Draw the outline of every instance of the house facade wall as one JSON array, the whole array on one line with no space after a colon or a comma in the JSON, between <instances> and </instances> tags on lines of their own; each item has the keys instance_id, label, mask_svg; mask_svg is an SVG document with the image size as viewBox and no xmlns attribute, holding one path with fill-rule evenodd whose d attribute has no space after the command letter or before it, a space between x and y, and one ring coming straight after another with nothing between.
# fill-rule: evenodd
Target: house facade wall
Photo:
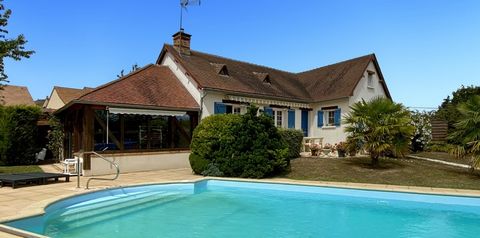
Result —
<instances>
[{"instance_id":1,"label":"house facade wall","mask_svg":"<svg viewBox=\"0 0 480 238\"><path fill-rule=\"evenodd\" d=\"M105 158L118 164L121 173L135 172L170 169L191 168L188 159L190 152L154 152L152 153L136 153L114 154L108 154L104 155ZM84 176L94 176L112 174L116 174L116 169L109 163L99 158L91 157L91 169L83 171Z\"/></svg>"},{"instance_id":2,"label":"house facade wall","mask_svg":"<svg viewBox=\"0 0 480 238\"><path fill-rule=\"evenodd\" d=\"M355 104L353 103L363 100L368 101L376 97L386 97L386 94L381 84L379 74L373 62L370 62L366 70L363 74L362 78L357 85L353 93L353 95L350 99L350 104ZM373 82L373 88L368 88L368 71L375 72L372 76Z\"/></svg>"},{"instance_id":3,"label":"house facade wall","mask_svg":"<svg viewBox=\"0 0 480 238\"><path fill-rule=\"evenodd\" d=\"M214 114L214 108L215 102L222 102L223 99L226 99L226 95L221 93L203 91L203 101L201 106L202 114L201 119L202 119L209 116ZM246 109L243 109L243 112L246 112Z\"/></svg>"},{"instance_id":4,"label":"house facade wall","mask_svg":"<svg viewBox=\"0 0 480 238\"><path fill-rule=\"evenodd\" d=\"M334 144L346 140L346 134L344 131L345 125L342 121L339 126L330 126L326 125L326 111L321 109L328 107L337 107L340 109L341 119L342 120L347 114L350 110L349 98L336 99L338 100L325 101L311 104L313 111L311 111L309 116L311 120L310 127L310 133L311 137L319 137L323 138L323 144L327 143ZM324 111L323 120L323 126L321 127L318 126L318 111Z\"/></svg>"},{"instance_id":5,"label":"house facade wall","mask_svg":"<svg viewBox=\"0 0 480 238\"><path fill-rule=\"evenodd\" d=\"M161 66L162 65L168 66L171 71L173 72L176 77L190 93L195 100L200 106L201 102L201 91L198 87L198 85L188 74L186 70L181 65L177 63L171 53L167 52L163 58L161 62Z\"/></svg>"},{"instance_id":6,"label":"house facade wall","mask_svg":"<svg viewBox=\"0 0 480 238\"><path fill-rule=\"evenodd\" d=\"M214 92L208 91L210 92L204 92L204 95L202 109L202 119L215 113L214 107L215 103L222 103L223 100L228 99L227 94L222 93L218 92ZM265 110L265 108L270 108L274 111L282 111L282 128L288 128L288 121L289 117L288 112L290 110L294 110L294 116L295 120L294 127L296 129L301 129L301 108L289 108L291 109L283 108L278 108L272 107L271 108L269 104L258 103L254 104L259 107L260 110ZM240 107L240 113L243 114L247 112L247 105L231 104L225 104L230 106ZM311 122L312 118L308 118L309 122ZM313 114L310 111L309 115ZM312 133L310 130L308 134Z\"/></svg>"}]
</instances>

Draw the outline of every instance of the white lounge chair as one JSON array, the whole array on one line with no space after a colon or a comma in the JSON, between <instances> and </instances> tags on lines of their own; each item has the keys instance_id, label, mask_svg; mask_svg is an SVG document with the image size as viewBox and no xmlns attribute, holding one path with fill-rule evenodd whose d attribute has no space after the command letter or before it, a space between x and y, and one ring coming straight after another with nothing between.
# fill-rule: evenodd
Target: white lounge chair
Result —
<instances>
[{"instance_id":1,"label":"white lounge chair","mask_svg":"<svg viewBox=\"0 0 480 238\"><path fill-rule=\"evenodd\" d=\"M77 170L77 162L80 161L80 163L78 167L80 168L80 175L82 175L82 170L83 160L81 157L79 161L77 156L73 157L75 158L68 158L61 162L64 168L64 169L63 173L66 174L73 175L77 175L78 171Z\"/></svg>"}]
</instances>

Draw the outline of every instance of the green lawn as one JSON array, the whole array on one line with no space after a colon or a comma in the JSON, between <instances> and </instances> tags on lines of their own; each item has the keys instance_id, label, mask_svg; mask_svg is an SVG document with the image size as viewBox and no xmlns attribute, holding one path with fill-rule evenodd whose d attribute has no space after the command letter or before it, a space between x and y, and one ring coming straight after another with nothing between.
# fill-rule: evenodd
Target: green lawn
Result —
<instances>
[{"instance_id":1,"label":"green lawn","mask_svg":"<svg viewBox=\"0 0 480 238\"><path fill-rule=\"evenodd\" d=\"M381 159L379 168L373 168L371 167L369 158L345 158L341 159L325 158L299 158L291 161L291 171L283 176L290 179L305 180L330 181L342 182L367 183L396 185L415 186L440 187L447 188L474 189L480 190L480 173L471 174L469 170L421 160L411 159Z\"/></svg>"},{"instance_id":2,"label":"green lawn","mask_svg":"<svg viewBox=\"0 0 480 238\"><path fill-rule=\"evenodd\" d=\"M35 165L27 165L23 166L0 166L0 174L3 173L18 173L35 172L43 172L42 170L39 166Z\"/></svg>"}]
</instances>

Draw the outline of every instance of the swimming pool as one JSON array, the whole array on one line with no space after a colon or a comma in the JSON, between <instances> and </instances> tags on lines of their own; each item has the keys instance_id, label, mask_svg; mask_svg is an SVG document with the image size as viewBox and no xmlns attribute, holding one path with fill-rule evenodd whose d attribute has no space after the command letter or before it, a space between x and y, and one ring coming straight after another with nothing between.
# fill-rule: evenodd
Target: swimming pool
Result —
<instances>
[{"instance_id":1,"label":"swimming pool","mask_svg":"<svg viewBox=\"0 0 480 238\"><path fill-rule=\"evenodd\" d=\"M194 183L164 184L111 189L78 196L57 202L47 207L44 215L4 223L9 226L52 237L296 237L480 237L480 198L432 195L309 186L215 180L204 180Z\"/></svg>"}]
</instances>

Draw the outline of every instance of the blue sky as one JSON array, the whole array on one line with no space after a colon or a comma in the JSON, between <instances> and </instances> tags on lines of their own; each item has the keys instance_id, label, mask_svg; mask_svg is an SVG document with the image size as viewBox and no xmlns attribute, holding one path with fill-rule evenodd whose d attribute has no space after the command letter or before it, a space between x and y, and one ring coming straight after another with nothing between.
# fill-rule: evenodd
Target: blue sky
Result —
<instances>
[{"instance_id":1,"label":"blue sky","mask_svg":"<svg viewBox=\"0 0 480 238\"><path fill-rule=\"evenodd\" d=\"M408 106L437 107L445 97L462 85L480 85L480 1L404 0L297 1L261 0L228 1L222 0L202 0L201 6L190 7L184 18L184 29L192 35L192 49L295 72L306 70L371 53L376 54L394 100ZM6 69L11 84L28 86L34 99L43 98L48 95L54 85L71 87L96 86L115 79L122 69L129 70L133 64L143 65L155 62L163 44L172 42L171 37L179 28L179 0L85 0L81 1L39 0L4 0L5 5L13 11L8 28L12 36L23 32L29 42L27 47L37 52L32 57L18 62L6 61Z\"/></svg>"}]
</instances>

